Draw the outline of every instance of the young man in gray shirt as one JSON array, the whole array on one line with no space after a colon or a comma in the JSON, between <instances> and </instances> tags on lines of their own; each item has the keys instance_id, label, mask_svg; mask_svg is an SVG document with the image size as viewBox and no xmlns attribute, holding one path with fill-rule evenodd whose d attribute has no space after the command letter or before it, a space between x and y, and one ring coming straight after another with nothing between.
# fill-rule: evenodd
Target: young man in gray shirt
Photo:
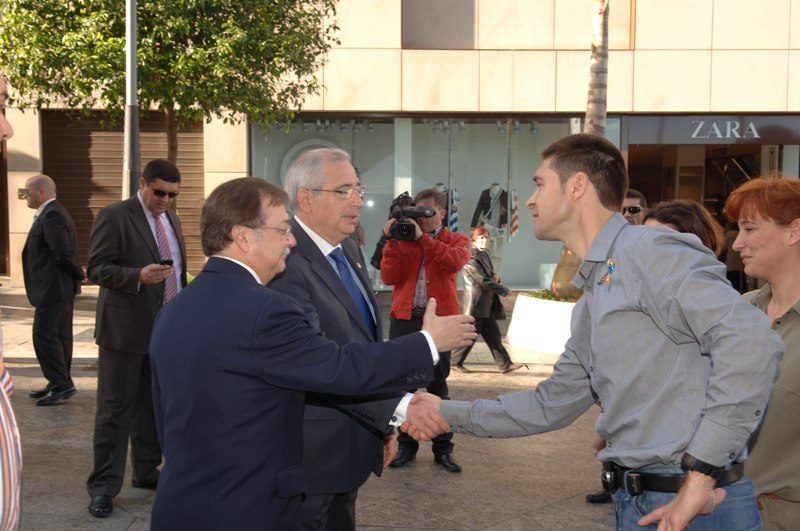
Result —
<instances>
[{"instance_id":1,"label":"young man in gray shirt","mask_svg":"<svg viewBox=\"0 0 800 531\"><path fill-rule=\"evenodd\" d=\"M726 281L725 267L696 238L665 228L630 226L619 212L629 183L620 151L602 137L580 134L560 139L542 152L543 163L534 176L536 190L526 203L533 213L536 238L561 241L584 261L572 283L585 290L572 315L572 335L550 378L533 390L473 402L443 401L427 394L414 399L430 403L457 432L486 437L513 437L545 432L566 426L599 400L602 405L596 428L608 445L598 455L604 463L603 480L614 496L618 529L640 529L639 525L659 524L659 529L760 529L760 519L750 480L741 474L746 442L762 418L784 346L764 315L742 300ZM425 439L433 433L406 426L413 435Z\"/></svg>"}]
</instances>

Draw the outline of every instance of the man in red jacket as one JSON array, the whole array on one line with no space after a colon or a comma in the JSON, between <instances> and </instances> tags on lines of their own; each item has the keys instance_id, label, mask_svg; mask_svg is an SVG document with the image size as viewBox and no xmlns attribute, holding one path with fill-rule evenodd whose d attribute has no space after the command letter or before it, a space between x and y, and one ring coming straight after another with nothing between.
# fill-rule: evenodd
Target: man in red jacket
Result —
<instances>
[{"instance_id":1,"label":"man in red jacket","mask_svg":"<svg viewBox=\"0 0 800 531\"><path fill-rule=\"evenodd\" d=\"M384 226L384 234L389 237L384 248L380 271L383 283L393 286L389 339L420 331L427 301L433 297L437 302L437 314L441 316L461 314L457 293L457 272L470 260L469 239L463 235L449 231L442 225L446 215L446 195L434 189L424 189L415 196L416 206L431 206L435 212L434 216L406 220L415 225L415 241L403 241L391 238L391 228L398 221L391 217ZM435 462L451 472L460 472L461 467L452 460L453 445L451 432L434 437L432 446ZM444 399L449 399L446 379L450 371L450 352L439 352L440 362L435 368L433 382L426 388L429 392ZM415 458L419 446L417 441L401 432L398 439L399 449L396 457L390 465L395 468L402 467Z\"/></svg>"}]
</instances>

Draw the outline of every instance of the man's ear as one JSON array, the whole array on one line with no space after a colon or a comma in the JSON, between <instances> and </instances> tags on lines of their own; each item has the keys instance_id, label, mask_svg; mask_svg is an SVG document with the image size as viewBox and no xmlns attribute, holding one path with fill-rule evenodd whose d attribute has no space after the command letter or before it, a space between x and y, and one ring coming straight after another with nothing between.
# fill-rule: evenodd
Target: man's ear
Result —
<instances>
[{"instance_id":1,"label":"man's ear","mask_svg":"<svg viewBox=\"0 0 800 531\"><path fill-rule=\"evenodd\" d=\"M248 248L247 232L245 227L240 225L235 225L231 231L231 236L233 240L233 244L237 246L241 250L244 252Z\"/></svg>"},{"instance_id":2,"label":"man's ear","mask_svg":"<svg viewBox=\"0 0 800 531\"><path fill-rule=\"evenodd\" d=\"M296 209L303 212L309 212L311 209L311 195L313 192L307 189L302 188L297 192L296 201L297 206Z\"/></svg>"},{"instance_id":3,"label":"man's ear","mask_svg":"<svg viewBox=\"0 0 800 531\"><path fill-rule=\"evenodd\" d=\"M585 195L591 184L588 175L583 172L577 172L567 181L568 193L571 200L576 201Z\"/></svg>"}]
</instances>

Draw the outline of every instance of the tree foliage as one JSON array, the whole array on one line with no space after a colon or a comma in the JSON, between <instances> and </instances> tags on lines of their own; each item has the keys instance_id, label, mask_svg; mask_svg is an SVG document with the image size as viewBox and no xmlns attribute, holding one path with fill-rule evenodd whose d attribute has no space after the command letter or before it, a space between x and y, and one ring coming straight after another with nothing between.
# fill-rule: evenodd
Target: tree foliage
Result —
<instances>
[{"instance_id":1,"label":"tree foliage","mask_svg":"<svg viewBox=\"0 0 800 531\"><path fill-rule=\"evenodd\" d=\"M336 42L335 0L138 0L138 102L141 109L159 108L168 117L167 128L189 121L217 117L231 124L248 118L261 123L276 123L290 118L308 96L321 90L314 76L331 45ZM17 106L39 108L54 103L73 108L102 108L122 112L125 102L125 0L3 0L0 4L0 66L13 88Z\"/></svg>"}]
</instances>

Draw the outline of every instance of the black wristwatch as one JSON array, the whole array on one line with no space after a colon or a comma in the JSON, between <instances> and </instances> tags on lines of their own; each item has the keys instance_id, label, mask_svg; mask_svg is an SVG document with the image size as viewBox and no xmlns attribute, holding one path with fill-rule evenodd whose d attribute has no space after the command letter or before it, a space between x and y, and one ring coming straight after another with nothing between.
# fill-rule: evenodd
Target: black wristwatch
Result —
<instances>
[{"instance_id":1,"label":"black wristwatch","mask_svg":"<svg viewBox=\"0 0 800 531\"><path fill-rule=\"evenodd\" d=\"M687 453L684 453L681 462L681 467L684 472L697 471L714 479L718 479L723 475L725 470L724 467L718 467L699 460Z\"/></svg>"}]
</instances>

